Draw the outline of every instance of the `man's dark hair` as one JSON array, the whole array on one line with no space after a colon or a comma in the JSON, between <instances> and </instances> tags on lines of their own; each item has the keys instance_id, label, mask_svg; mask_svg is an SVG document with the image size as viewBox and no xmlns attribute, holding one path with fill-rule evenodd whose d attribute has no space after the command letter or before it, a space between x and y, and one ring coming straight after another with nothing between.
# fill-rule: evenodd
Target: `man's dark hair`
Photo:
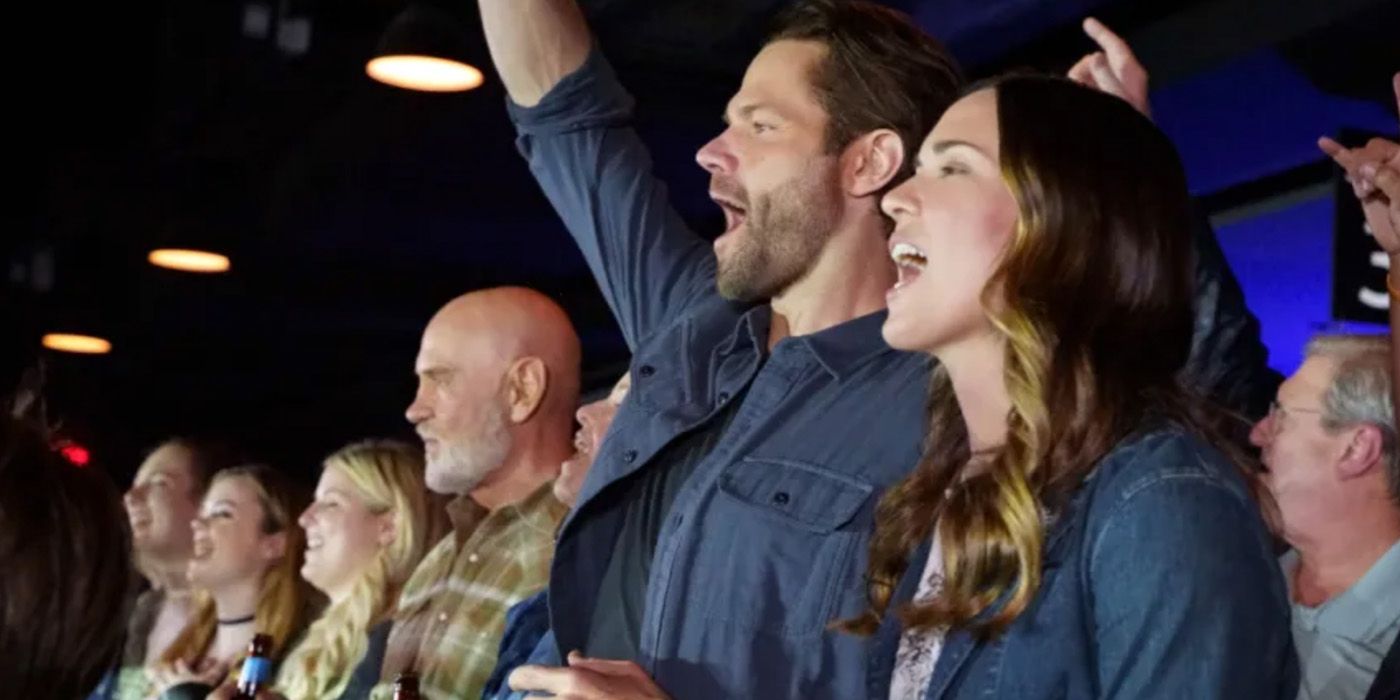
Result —
<instances>
[{"instance_id":1,"label":"man's dark hair","mask_svg":"<svg viewBox=\"0 0 1400 700\"><path fill-rule=\"evenodd\" d=\"M171 446L183 449L188 455L191 474L191 495L197 501L202 498L214 474L223 469L249 461L237 448L227 441L205 436L184 435L167 439L145 453L146 458L162 447Z\"/></svg>"},{"instance_id":2,"label":"man's dark hair","mask_svg":"<svg viewBox=\"0 0 1400 700\"><path fill-rule=\"evenodd\" d=\"M804 40L818 42L827 47L827 55L813 71L810 80L829 118L826 141L829 152L837 152L862 135L878 129L890 128L900 136L905 152L901 171L886 190L913 174L916 151L941 115L960 95L963 81L956 63L939 42L918 28L906 14L863 0L801 0L781 14L770 40Z\"/></svg>"}]
</instances>

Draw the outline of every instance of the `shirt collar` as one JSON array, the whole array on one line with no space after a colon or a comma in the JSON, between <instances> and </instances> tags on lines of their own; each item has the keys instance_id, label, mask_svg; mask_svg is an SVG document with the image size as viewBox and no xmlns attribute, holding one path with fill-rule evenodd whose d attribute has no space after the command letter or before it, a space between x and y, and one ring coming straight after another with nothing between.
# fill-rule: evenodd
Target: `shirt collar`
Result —
<instances>
[{"instance_id":1,"label":"shirt collar","mask_svg":"<svg viewBox=\"0 0 1400 700\"><path fill-rule=\"evenodd\" d=\"M459 544L467 539L490 512L474 500L467 493L456 497L447 504L446 510L454 532L456 539Z\"/></svg>"},{"instance_id":2,"label":"shirt collar","mask_svg":"<svg viewBox=\"0 0 1400 700\"><path fill-rule=\"evenodd\" d=\"M1400 541L1396 541L1367 571L1359 580L1343 593L1315 608L1295 604L1295 613L1315 617L1317 627L1327 632L1348 639L1362 642L1372 639L1395 624L1400 617L1400 596L1395 596L1395 591L1400 590ZM1283 567L1291 588L1293 569L1297 567L1296 553L1290 552L1283 559Z\"/></svg>"},{"instance_id":3,"label":"shirt collar","mask_svg":"<svg viewBox=\"0 0 1400 700\"><path fill-rule=\"evenodd\" d=\"M802 336L797 339L806 344L823 368L837 380L843 379L874 356L889 352L896 352L885 343L880 332L888 313L882 310L832 327L817 333Z\"/></svg>"},{"instance_id":4,"label":"shirt collar","mask_svg":"<svg viewBox=\"0 0 1400 700\"><path fill-rule=\"evenodd\" d=\"M765 304L755 306L744 312L734 330L718 348L720 355L726 355L741 351L750 351L765 354L768 334L772 316L771 306Z\"/></svg>"},{"instance_id":5,"label":"shirt collar","mask_svg":"<svg viewBox=\"0 0 1400 700\"><path fill-rule=\"evenodd\" d=\"M840 381L871 358L887 352L896 352L885 343L880 331L888 312L881 310L834 326L817 333L794 337L792 341L805 345L820 365L835 379ZM761 303L745 312L734 332L720 349L722 353L730 353L748 344L765 355L773 313L771 305Z\"/></svg>"}]
</instances>

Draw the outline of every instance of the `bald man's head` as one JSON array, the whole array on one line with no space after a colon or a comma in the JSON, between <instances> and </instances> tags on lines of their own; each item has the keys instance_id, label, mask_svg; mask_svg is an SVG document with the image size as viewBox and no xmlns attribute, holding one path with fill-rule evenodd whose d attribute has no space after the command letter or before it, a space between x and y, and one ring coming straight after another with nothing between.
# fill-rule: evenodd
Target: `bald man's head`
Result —
<instances>
[{"instance_id":1,"label":"bald man's head","mask_svg":"<svg viewBox=\"0 0 1400 700\"><path fill-rule=\"evenodd\" d=\"M547 297L530 289L507 287L474 292L456 298L440 309L425 328L415 366L420 385L406 416L424 440L427 462L427 483L435 492L465 495L496 474L522 433L568 434L579 389L580 350L576 333L564 311Z\"/></svg>"}]
</instances>

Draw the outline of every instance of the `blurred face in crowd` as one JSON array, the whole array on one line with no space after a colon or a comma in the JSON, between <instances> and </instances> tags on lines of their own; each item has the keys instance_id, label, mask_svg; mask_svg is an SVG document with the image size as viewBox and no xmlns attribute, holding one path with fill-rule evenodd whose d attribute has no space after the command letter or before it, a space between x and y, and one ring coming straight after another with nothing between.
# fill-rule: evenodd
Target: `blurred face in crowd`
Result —
<instances>
[{"instance_id":1,"label":"blurred face in crowd","mask_svg":"<svg viewBox=\"0 0 1400 700\"><path fill-rule=\"evenodd\" d=\"M302 577L335 602L347 598L353 587L393 536L393 515L391 511L372 509L365 495L340 468L329 464L321 473L313 502L300 517L299 521L307 536L305 560L301 570Z\"/></svg>"},{"instance_id":2,"label":"blurred face in crowd","mask_svg":"<svg viewBox=\"0 0 1400 700\"><path fill-rule=\"evenodd\" d=\"M825 57L827 49L816 41L778 40L765 46L746 71L740 90L729 102L725 115L727 129L697 152L697 162L711 174L710 196L723 210L726 220L725 232L713 243L718 262L717 285L722 296L752 302L773 297L804 277L815 264L839 218L842 202L838 154L826 152L827 116L809 79L812 69Z\"/></svg>"},{"instance_id":3,"label":"blurred face in crowd","mask_svg":"<svg viewBox=\"0 0 1400 700\"><path fill-rule=\"evenodd\" d=\"M617 382L608 396L580 407L575 415L580 426L574 438L575 453L562 464L561 473L554 483L553 490L558 501L572 506L577 500L584 479L596 456L596 451L605 437L619 407L630 389L631 380L628 372Z\"/></svg>"},{"instance_id":4,"label":"blurred face in crowd","mask_svg":"<svg viewBox=\"0 0 1400 700\"><path fill-rule=\"evenodd\" d=\"M889 314L882 331L887 343L898 349L940 353L976 336L990 336L993 328L981 301L985 286L1001 261L1018 217L1016 202L1001 173L996 92L986 88L961 99L944 114L920 148L915 175L888 193L882 201L882 208L896 223L890 242L891 255L898 268L898 280L887 296Z\"/></svg>"},{"instance_id":5,"label":"blurred face in crowd","mask_svg":"<svg viewBox=\"0 0 1400 700\"><path fill-rule=\"evenodd\" d=\"M189 557L192 545L191 521L199 513L200 499L190 450L177 444L167 444L158 448L142 463L131 487L125 495L124 502L132 530L134 547L138 556L159 561L180 561Z\"/></svg>"},{"instance_id":6,"label":"blurred face in crowd","mask_svg":"<svg viewBox=\"0 0 1400 700\"><path fill-rule=\"evenodd\" d=\"M239 475L216 478L206 493L199 515L193 522L193 553L189 567L189 577L192 585L209 590L215 590L259 581L271 565L283 556L286 541L284 533L266 533L267 513L259 497L258 485L251 477Z\"/></svg>"},{"instance_id":7,"label":"blurred face in crowd","mask_svg":"<svg viewBox=\"0 0 1400 700\"><path fill-rule=\"evenodd\" d=\"M512 446L507 407L503 394L503 379L507 363L490 340L451 319L438 316L425 330L415 368L418 379L418 389L406 415L423 441L426 460L426 481L429 488L441 494L465 494L470 492L503 463Z\"/></svg>"},{"instance_id":8,"label":"blurred face in crowd","mask_svg":"<svg viewBox=\"0 0 1400 700\"><path fill-rule=\"evenodd\" d=\"M1282 512L1284 536L1291 541L1309 529L1311 523L1333 519L1338 512L1341 481L1337 467L1346 451L1352 435L1350 431L1328 431L1322 423L1324 400L1336 370L1334 361L1324 356L1311 356L1280 386L1275 403L1267 417L1256 425L1251 433L1251 441L1260 448L1263 462L1267 470L1263 478Z\"/></svg>"}]
</instances>

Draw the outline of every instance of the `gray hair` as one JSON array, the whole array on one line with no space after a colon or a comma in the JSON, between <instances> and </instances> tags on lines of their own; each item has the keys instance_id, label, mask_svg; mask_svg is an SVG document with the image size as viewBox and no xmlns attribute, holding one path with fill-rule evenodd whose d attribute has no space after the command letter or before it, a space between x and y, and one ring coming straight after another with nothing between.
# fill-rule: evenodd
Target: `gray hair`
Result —
<instances>
[{"instance_id":1,"label":"gray hair","mask_svg":"<svg viewBox=\"0 0 1400 700\"><path fill-rule=\"evenodd\" d=\"M1305 350L1305 357L1321 357L1332 360L1336 367L1331 383L1324 397L1322 423L1324 428L1334 431L1347 426L1362 424L1372 425L1379 429L1383 442L1383 455L1388 486L1393 501L1400 506L1400 454L1392 395L1392 372L1391 343L1385 335L1323 335L1312 338Z\"/></svg>"}]
</instances>

